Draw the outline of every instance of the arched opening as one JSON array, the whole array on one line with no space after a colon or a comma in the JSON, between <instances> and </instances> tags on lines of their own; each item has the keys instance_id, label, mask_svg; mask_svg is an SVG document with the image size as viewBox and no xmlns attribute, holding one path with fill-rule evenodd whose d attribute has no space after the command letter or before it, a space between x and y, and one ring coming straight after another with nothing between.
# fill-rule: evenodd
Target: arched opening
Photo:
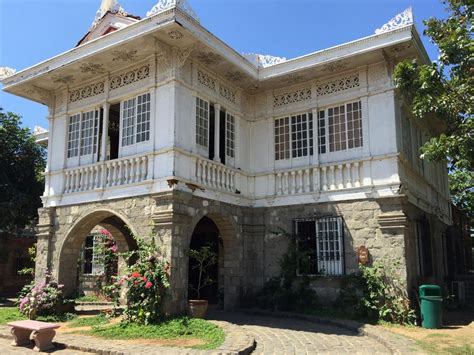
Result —
<instances>
[{"instance_id":1,"label":"arched opening","mask_svg":"<svg viewBox=\"0 0 474 355\"><path fill-rule=\"evenodd\" d=\"M213 281L199 290L200 298L208 301L210 305L218 305L221 301L219 298L220 290L222 275L219 275L219 268L223 253L223 243L217 226L209 217L203 217L197 224L193 232L190 243L190 250L199 250L203 247L209 247L211 252L217 257L218 262L212 265L206 270L205 275L200 275L198 264L192 257L189 258L188 271L188 299L198 299L198 293L197 289L200 276L202 281L207 278Z\"/></svg>"},{"instance_id":2,"label":"arched opening","mask_svg":"<svg viewBox=\"0 0 474 355\"><path fill-rule=\"evenodd\" d=\"M94 269L93 259L94 247L94 240L90 238L101 228L106 229L111 235L116 245L117 254L119 255L116 268L119 275L126 265L126 261L121 257L119 253L126 252L137 248L136 244L129 227L123 219L116 214L110 211L95 211L76 222L67 235L61 247L58 264L57 273L58 282L64 284L64 294L68 297L75 296L84 291L91 293L97 291L95 282L97 274L101 273L101 269ZM84 260L86 256L89 260ZM87 264L90 260L91 265Z\"/></svg>"}]
</instances>

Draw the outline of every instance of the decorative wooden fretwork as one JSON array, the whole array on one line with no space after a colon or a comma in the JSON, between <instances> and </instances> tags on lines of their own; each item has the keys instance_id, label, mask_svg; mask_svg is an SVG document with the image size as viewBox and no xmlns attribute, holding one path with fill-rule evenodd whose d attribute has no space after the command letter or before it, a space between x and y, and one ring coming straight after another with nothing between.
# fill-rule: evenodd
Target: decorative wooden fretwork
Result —
<instances>
[{"instance_id":1,"label":"decorative wooden fretwork","mask_svg":"<svg viewBox=\"0 0 474 355\"><path fill-rule=\"evenodd\" d=\"M353 75L348 75L334 80L328 81L317 86L316 91L318 96L322 96L342 91L360 86L359 74L351 74Z\"/></svg>"},{"instance_id":2,"label":"decorative wooden fretwork","mask_svg":"<svg viewBox=\"0 0 474 355\"><path fill-rule=\"evenodd\" d=\"M104 81L99 82L95 83L76 89L69 92L69 103L72 103L78 101L104 93L104 87L105 89Z\"/></svg>"},{"instance_id":3,"label":"decorative wooden fretwork","mask_svg":"<svg viewBox=\"0 0 474 355\"><path fill-rule=\"evenodd\" d=\"M216 91L216 80L207 74L199 70L197 72L197 78L199 83L204 86L208 88L213 91Z\"/></svg>"},{"instance_id":4,"label":"decorative wooden fretwork","mask_svg":"<svg viewBox=\"0 0 474 355\"><path fill-rule=\"evenodd\" d=\"M110 83L110 90L114 90L139 81L149 77L150 75L150 64L146 64L126 72L112 77Z\"/></svg>"},{"instance_id":5,"label":"decorative wooden fretwork","mask_svg":"<svg viewBox=\"0 0 474 355\"><path fill-rule=\"evenodd\" d=\"M224 98L230 102L235 104L236 102L236 96L234 92L230 89L222 85L219 85L219 92L220 96Z\"/></svg>"},{"instance_id":6,"label":"decorative wooden fretwork","mask_svg":"<svg viewBox=\"0 0 474 355\"><path fill-rule=\"evenodd\" d=\"M307 87L276 95L274 95L273 102L273 107L281 107L289 104L296 103L304 101L311 100L312 92L311 87Z\"/></svg>"}]
</instances>

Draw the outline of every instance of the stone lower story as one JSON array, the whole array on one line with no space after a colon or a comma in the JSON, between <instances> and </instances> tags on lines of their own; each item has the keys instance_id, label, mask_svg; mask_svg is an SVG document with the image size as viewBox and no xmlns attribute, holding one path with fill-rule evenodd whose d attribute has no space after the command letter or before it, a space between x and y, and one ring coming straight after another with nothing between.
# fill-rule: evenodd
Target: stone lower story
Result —
<instances>
[{"instance_id":1,"label":"stone lower story","mask_svg":"<svg viewBox=\"0 0 474 355\"><path fill-rule=\"evenodd\" d=\"M288 238L277 231L282 230L294 232L294 220L324 217L341 217L343 229L343 274L358 272L358 248L364 246L368 249L371 261L382 259L397 265L396 270L398 276L409 292L419 280L417 245L414 230L417 218L432 218L432 259L434 277L442 278L443 271L435 265L444 257L438 236L445 227L431 216L427 217L400 198L370 199L344 202L320 203L264 208L242 207L200 197L188 192L174 190L151 196L135 197L68 206L45 208L40 210L36 271L37 280L44 278L47 268L64 285L66 294L73 294L78 284L77 262L84 239L95 226L99 225L110 230L116 239L119 250L123 251L135 248L132 235L154 238L163 248L165 257L170 263L170 291L165 303L165 311L171 313L183 312L186 308L188 296L188 252L195 227L202 218L207 217L213 221L219 232L222 248L219 253L218 272L218 287L224 308L231 309L238 306L240 296L258 291L268 279L280 273L280 259L287 250ZM336 298L341 286L342 276L319 276L312 279L312 285L323 301L331 301Z\"/></svg>"}]
</instances>

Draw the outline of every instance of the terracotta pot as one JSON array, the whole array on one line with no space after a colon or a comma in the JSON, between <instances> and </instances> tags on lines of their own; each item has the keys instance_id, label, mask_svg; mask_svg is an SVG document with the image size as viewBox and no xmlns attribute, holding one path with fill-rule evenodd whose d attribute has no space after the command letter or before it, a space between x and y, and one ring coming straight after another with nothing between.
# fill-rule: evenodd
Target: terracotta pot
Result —
<instances>
[{"instance_id":1,"label":"terracotta pot","mask_svg":"<svg viewBox=\"0 0 474 355\"><path fill-rule=\"evenodd\" d=\"M204 318L205 315L208 307L208 301L206 300L188 300L188 312L190 317L195 318Z\"/></svg>"}]
</instances>

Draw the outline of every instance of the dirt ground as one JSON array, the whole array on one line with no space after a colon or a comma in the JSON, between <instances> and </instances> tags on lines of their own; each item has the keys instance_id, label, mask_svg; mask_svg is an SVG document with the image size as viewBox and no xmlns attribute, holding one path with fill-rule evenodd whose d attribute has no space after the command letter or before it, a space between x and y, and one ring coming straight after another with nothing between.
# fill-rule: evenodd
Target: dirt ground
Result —
<instances>
[{"instance_id":1,"label":"dirt ground","mask_svg":"<svg viewBox=\"0 0 474 355\"><path fill-rule=\"evenodd\" d=\"M434 354L463 354L474 355L474 310L459 310L445 313L443 319L443 329L425 329L420 327L410 326L401 326L383 325L384 328L396 333L412 338L425 350Z\"/></svg>"}]
</instances>

